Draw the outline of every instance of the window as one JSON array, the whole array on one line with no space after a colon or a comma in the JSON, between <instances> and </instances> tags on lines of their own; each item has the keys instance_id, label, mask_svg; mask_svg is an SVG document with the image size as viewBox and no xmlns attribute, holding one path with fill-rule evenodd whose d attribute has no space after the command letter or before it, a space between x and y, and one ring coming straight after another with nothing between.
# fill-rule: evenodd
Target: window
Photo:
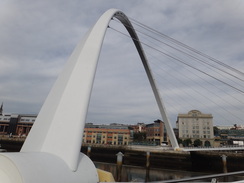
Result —
<instances>
[{"instance_id":1,"label":"window","mask_svg":"<svg viewBox=\"0 0 244 183\"><path fill-rule=\"evenodd\" d=\"M119 135L118 138L118 143L121 144L122 144L123 140L123 135Z\"/></svg>"},{"instance_id":2,"label":"window","mask_svg":"<svg viewBox=\"0 0 244 183\"><path fill-rule=\"evenodd\" d=\"M97 137L96 139L97 143L101 143L101 133L99 133L98 132Z\"/></svg>"}]
</instances>

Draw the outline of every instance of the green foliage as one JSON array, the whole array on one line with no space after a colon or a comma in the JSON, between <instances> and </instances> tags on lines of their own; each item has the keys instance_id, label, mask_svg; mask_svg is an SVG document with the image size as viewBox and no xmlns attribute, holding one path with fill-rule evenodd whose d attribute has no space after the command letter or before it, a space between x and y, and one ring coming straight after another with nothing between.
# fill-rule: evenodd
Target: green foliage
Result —
<instances>
[{"instance_id":1,"label":"green foliage","mask_svg":"<svg viewBox=\"0 0 244 183\"><path fill-rule=\"evenodd\" d=\"M202 146L202 141L200 139L196 139L196 141L195 139L193 144L195 147Z\"/></svg>"},{"instance_id":2,"label":"green foliage","mask_svg":"<svg viewBox=\"0 0 244 183\"><path fill-rule=\"evenodd\" d=\"M192 144L192 140L190 139L185 139L185 141L184 139L182 143L184 147L187 147L191 145Z\"/></svg>"},{"instance_id":3,"label":"green foliage","mask_svg":"<svg viewBox=\"0 0 244 183\"><path fill-rule=\"evenodd\" d=\"M209 141L205 141L204 146L208 147L212 146L211 145Z\"/></svg>"},{"instance_id":4,"label":"green foliage","mask_svg":"<svg viewBox=\"0 0 244 183\"><path fill-rule=\"evenodd\" d=\"M146 132L136 132L138 133L134 133L133 136L133 141L135 142L139 142L146 141Z\"/></svg>"},{"instance_id":5,"label":"green foliage","mask_svg":"<svg viewBox=\"0 0 244 183\"><path fill-rule=\"evenodd\" d=\"M177 138L178 144L182 144L183 141L181 140L183 139Z\"/></svg>"},{"instance_id":6,"label":"green foliage","mask_svg":"<svg viewBox=\"0 0 244 183\"><path fill-rule=\"evenodd\" d=\"M214 136L219 136L219 130L215 125L213 128Z\"/></svg>"}]
</instances>

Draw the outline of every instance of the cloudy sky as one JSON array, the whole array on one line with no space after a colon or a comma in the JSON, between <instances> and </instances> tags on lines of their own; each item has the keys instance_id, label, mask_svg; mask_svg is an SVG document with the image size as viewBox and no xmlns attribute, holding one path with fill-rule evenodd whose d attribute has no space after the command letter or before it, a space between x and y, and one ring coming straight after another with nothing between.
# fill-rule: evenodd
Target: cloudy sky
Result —
<instances>
[{"instance_id":1,"label":"cloudy sky","mask_svg":"<svg viewBox=\"0 0 244 183\"><path fill-rule=\"evenodd\" d=\"M244 71L244 0L207 0L203 1L187 0L183 1L177 0L125 0L121 1L107 0L75 0L71 1L59 0L41 0L37 1L27 0L0 0L0 102L4 102L4 113L18 113L37 114L57 77L75 47L89 29L105 11L111 8L120 9L129 17L200 51L222 62L240 70ZM126 36L108 28L101 53L92 95L87 122L101 123L105 124L114 122L132 124L139 122L150 123L155 120L161 118L148 81L137 53L131 41ZM209 98L224 97L218 99L219 105L213 105L208 102L203 106L198 105L204 103L203 99L193 100L195 94L187 91L190 86L172 79L177 73L187 80L188 84L193 82L185 78L193 78L195 84L200 82L191 76L193 72L188 70L182 71L182 66L176 64L172 67L171 62L153 49L145 52L152 61L152 67L156 70L155 75L173 127L179 113L186 113L192 109L198 109L205 113L213 113L215 124L224 125L236 123L242 124L243 104L243 93L226 93L219 90L211 90L215 95L203 94ZM120 31L125 32L118 22L114 21L110 25ZM232 112L225 112L229 106L219 111L220 105L228 105L231 101ZM229 115L235 113L236 118L220 117L227 113ZM159 66L158 60L165 61ZM224 100L228 100L227 104L220 103ZM235 99L229 97L235 95ZM233 102L236 98L239 102ZM192 101L189 106L187 102ZM207 83L203 84L208 88ZM221 90L229 90L225 88Z\"/></svg>"}]
</instances>

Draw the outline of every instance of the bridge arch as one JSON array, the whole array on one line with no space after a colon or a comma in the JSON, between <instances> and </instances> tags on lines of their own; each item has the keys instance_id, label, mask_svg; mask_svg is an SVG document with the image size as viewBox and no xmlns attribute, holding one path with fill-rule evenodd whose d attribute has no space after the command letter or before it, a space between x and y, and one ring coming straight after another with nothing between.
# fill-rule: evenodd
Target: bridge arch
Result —
<instances>
[{"instance_id":1,"label":"bridge arch","mask_svg":"<svg viewBox=\"0 0 244 183\"><path fill-rule=\"evenodd\" d=\"M173 130L169 121L152 75L145 55L136 33L131 23L125 14L116 9L110 9L102 15L96 23L87 33L77 46L73 52L50 92L40 111L38 116L20 152L45 152L53 154L64 160L71 170L76 172L80 156L80 147L82 143L83 134L86 117L97 65L104 37L111 18L115 17L124 25L131 37L139 54L152 88L164 122L173 147L178 149L178 145ZM66 123L69 123L70 128L66 128Z\"/></svg>"}]
</instances>

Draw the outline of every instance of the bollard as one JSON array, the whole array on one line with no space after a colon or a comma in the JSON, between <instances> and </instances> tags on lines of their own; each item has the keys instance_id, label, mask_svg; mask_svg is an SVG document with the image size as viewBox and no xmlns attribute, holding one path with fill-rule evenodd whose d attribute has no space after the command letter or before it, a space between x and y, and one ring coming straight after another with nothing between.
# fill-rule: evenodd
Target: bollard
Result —
<instances>
[{"instance_id":1,"label":"bollard","mask_svg":"<svg viewBox=\"0 0 244 183\"><path fill-rule=\"evenodd\" d=\"M223 167L223 172L226 173L227 173L227 156L223 154L221 157L222 157Z\"/></svg>"},{"instance_id":2,"label":"bollard","mask_svg":"<svg viewBox=\"0 0 244 183\"><path fill-rule=\"evenodd\" d=\"M91 153L91 148L92 147L88 146L87 151L87 156L90 157Z\"/></svg>"},{"instance_id":3,"label":"bollard","mask_svg":"<svg viewBox=\"0 0 244 183\"><path fill-rule=\"evenodd\" d=\"M146 175L145 182L149 182L150 180L149 171L150 173L150 152L146 152Z\"/></svg>"},{"instance_id":4,"label":"bollard","mask_svg":"<svg viewBox=\"0 0 244 183\"><path fill-rule=\"evenodd\" d=\"M146 168L148 169L150 166L150 152L146 152Z\"/></svg>"},{"instance_id":5,"label":"bollard","mask_svg":"<svg viewBox=\"0 0 244 183\"><path fill-rule=\"evenodd\" d=\"M116 171L117 169L116 173L117 177L116 175L117 181L117 182L121 182L122 169L123 155L124 157L123 153L120 152L116 154L117 158L117 166Z\"/></svg>"}]
</instances>

